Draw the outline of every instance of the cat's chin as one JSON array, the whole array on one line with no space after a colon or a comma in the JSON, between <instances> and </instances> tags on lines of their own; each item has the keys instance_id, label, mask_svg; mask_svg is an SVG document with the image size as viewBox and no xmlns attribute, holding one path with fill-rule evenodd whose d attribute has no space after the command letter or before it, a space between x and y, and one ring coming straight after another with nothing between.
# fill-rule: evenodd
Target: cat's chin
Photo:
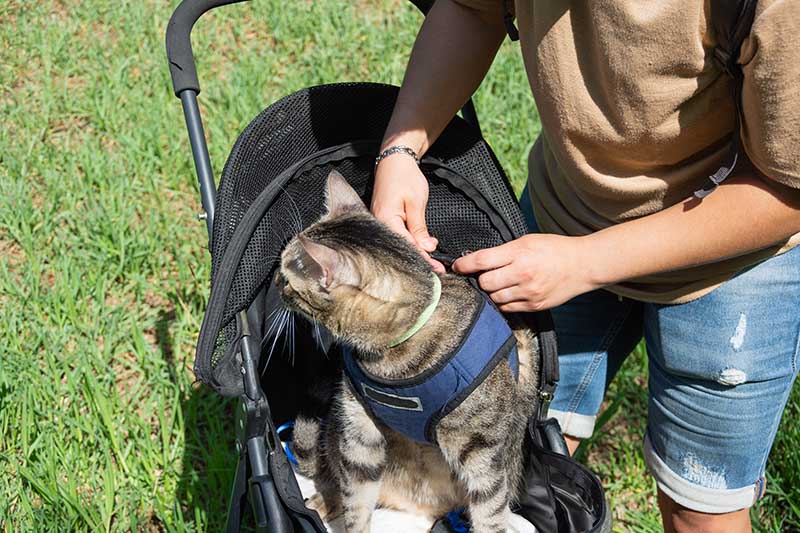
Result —
<instances>
[{"instance_id":1,"label":"cat's chin","mask_svg":"<svg viewBox=\"0 0 800 533\"><path fill-rule=\"evenodd\" d=\"M312 312L305 307L307 305L297 292L295 291L287 284L284 288L281 289L280 297L283 307L288 311L301 316L313 325L313 324L317 324L328 329L328 326L317 319Z\"/></svg>"},{"instance_id":2,"label":"cat's chin","mask_svg":"<svg viewBox=\"0 0 800 533\"><path fill-rule=\"evenodd\" d=\"M289 311L300 315L306 319L313 323L317 321L303 308L303 306L298 303L303 301L299 298L286 296L282 292L281 297L281 301L284 308Z\"/></svg>"},{"instance_id":3,"label":"cat's chin","mask_svg":"<svg viewBox=\"0 0 800 533\"><path fill-rule=\"evenodd\" d=\"M313 321L301 308L292 302L284 298L281 298L281 301L284 308L289 311L300 315L309 320Z\"/></svg>"}]
</instances>

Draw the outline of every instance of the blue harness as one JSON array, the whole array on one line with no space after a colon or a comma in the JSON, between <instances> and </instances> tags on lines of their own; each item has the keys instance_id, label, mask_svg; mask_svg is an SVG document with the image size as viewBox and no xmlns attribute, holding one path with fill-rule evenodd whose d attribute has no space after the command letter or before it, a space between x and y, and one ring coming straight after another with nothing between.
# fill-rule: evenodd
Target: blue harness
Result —
<instances>
[{"instance_id":1,"label":"blue harness","mask_svg":"<svg viewBox=\"0 0 800 533\"><path fill-rule=\"evenodd\" d=\"M464 401L501 361L508 360L515 379L518 379L519 365L516 340L506 320L484 294L467 334L458 347L440 364L412 378L400 380L388 380L371 375L364 370L348 348L343 348L344 369L353 393L370 413L389 427L418 442L432 444L436 443L435 428L439 421Z\"/></svg>"}]
</instances>

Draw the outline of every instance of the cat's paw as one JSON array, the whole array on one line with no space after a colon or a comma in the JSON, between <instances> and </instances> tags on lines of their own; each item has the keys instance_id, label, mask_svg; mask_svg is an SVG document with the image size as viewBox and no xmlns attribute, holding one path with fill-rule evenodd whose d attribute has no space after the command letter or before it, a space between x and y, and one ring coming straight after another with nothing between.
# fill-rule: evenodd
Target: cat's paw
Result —
<instances>
[{"instance_id":1,"label":"cat's paw","mask_svg":"<svg viewBox=\"0 0 800 533\"><path fill-rule=\"evenodd\" d=\"M326 522L330 522L334 520L342 514L342 510L341 506L336 504L330 505L324 499L321 494L317 493L312 496L305 501L306 507L317 512L322 520Z\"/></svg>"}]
</instances>

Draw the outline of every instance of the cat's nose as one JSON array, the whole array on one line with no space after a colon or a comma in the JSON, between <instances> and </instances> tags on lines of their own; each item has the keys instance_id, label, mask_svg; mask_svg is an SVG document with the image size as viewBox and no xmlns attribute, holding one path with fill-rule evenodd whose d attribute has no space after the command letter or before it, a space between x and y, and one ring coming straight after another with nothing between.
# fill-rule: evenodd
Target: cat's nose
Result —
<instances>
[{"instance_id":1,"label":"cat's nose","mask_svg":"<svg viewBox=\"0 0 800 533\"><path fill-rule=\"evenodd\" d=\"M277 272L274 277L273 283L277 288L282 289L286 286L286 281L283 275L279 272Z\"/></svg>"}]
</instances>

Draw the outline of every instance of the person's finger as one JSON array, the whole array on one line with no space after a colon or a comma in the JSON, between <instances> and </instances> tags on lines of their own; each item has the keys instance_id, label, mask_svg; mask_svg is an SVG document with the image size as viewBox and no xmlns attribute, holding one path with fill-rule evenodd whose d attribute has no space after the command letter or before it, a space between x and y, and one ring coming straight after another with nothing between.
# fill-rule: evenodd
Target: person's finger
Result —
<instances>
[{"instance_id":1,"label":"person's finger","mask_svg":"<svg viewBox=\"0 0 800 533\"><path fill-rule=\"evenodd\" d=\"M444 265L440 262L434 259L429 255L428 251L421 247L418 242L407 229L405 223L400 215L396 215L384 221L393 231L399 234L414 245L420 252L425 259L431 266L435 272L444 274L446 272ZM433 250L435 250L438 240L431 238L434 242Z\"/></svg>"},{"instance_id":2,"label":"person's finger","mask_svg":"<svg viewBox=\"0 0 800 533\"><path fill-rule=\"evenodd\" d=\"M520 282L514 274L514 270L512 266L505 266L484 272L478 278L478 282L481 288L488 293L492 293L516 285Z\"/></svg>"},{"instance_id":3,"label":"person's finger","mask_svg":"<svg viewBox=\"0 0 800 533\"><path fill-rule=\"evenodd\" d=\"M382 217L376 214L376 218L383 221L391 230L400 235L416 246L417 243L412 234L407 229L402 216L398 215L394 215L387 217Z\"/></svg>"},{"instance_id":4,"label":"person's finger","mask_svg":"<svg viewBox=\"0 0 800 533\"><path fill-rule=\"evenodd\" d=\"M379 214L375 216L383 221L391 230L405 238L416 247L431 266L435 272L444 274L446 270L442 263L434 259L429 255L428 251L422 248L414 237L407 229L402 216L396 215L382 218ZM435 241L434 250L438 244L438 240L431 238Z\"/></svg>"},{"instance_id":5,"label":"person's finger","mask_svg":"<svg viewBox=\"0 0 800 533\"><path fill-rule=\"evenodd\" d=\"M419 245L428 252L432 252L436 250L438 243L434 238L429 236L430 237L417 238Z\"/></svg>"},{"instance_id":6,"label":"person's finger","mask_svg":"<svg viewBox=\"0 0 800 533\"><path fill-rule=\"evenodd\" d=\"M433 247L434 248L430 251L433 251L438 247L439 241L436 237L432 236L429 237L430 242Z\"/></svg>"},{"instance_id":7,"label":"person's finger","mask_svg":"<svg viewBox=\"0 0 800 533\"><path fill-rule=\"evenodd\" d=\"M494 303L500 305L522 300L524 296L522 289L518 286L512 286L488 293Z\"/></svg>"},{"instance_id":8,"label":"person's finger","mask_svg":"<svg viewBox=\"0 0 800 533\"><path fill-rule=\"evenodd\" d=\"M440 262L431 257L428 253L422 253L428 263L432 266L433 270L438 273L443 274L446 272L444 265Z\"/></svg>"},{"instance_id":9,"label":"person's finger","mask_svg":"<svg viewBox=\"0 0 800 533\"><path fill-rule=\"evenodd\" d=\"M498 305L498 309L502 312L506 313L521 312L528 312L540 310L538 307L530 302L523 300L516 301L504 304Z\"/></svg>"},{"instance_id":10,"label":"person's finger","mask_svg":"<svg viewBox=\"0 0 800 533\"><path fill-rule=\"evenodd\" d=\"M407 219L406 223L408 230L420 247L429 252L434 251L438 243L434 238L429 235L425 219L425 206L423 202L419 204L411 205L406 205L406 215Z\"/></svg>"},{"instance_id":11,"label":"person's finger","mask_svg":"<svg viewBox=\"0 0 800 533\"><path fill-rule=\"evenodd\" d=\"M460 258L453 263L453 270L459 273L468 274L495 269L505 266L513 261L514 257L511 246L512 242L492 248L483 249Z\"/></svg>"}]
</instances>

